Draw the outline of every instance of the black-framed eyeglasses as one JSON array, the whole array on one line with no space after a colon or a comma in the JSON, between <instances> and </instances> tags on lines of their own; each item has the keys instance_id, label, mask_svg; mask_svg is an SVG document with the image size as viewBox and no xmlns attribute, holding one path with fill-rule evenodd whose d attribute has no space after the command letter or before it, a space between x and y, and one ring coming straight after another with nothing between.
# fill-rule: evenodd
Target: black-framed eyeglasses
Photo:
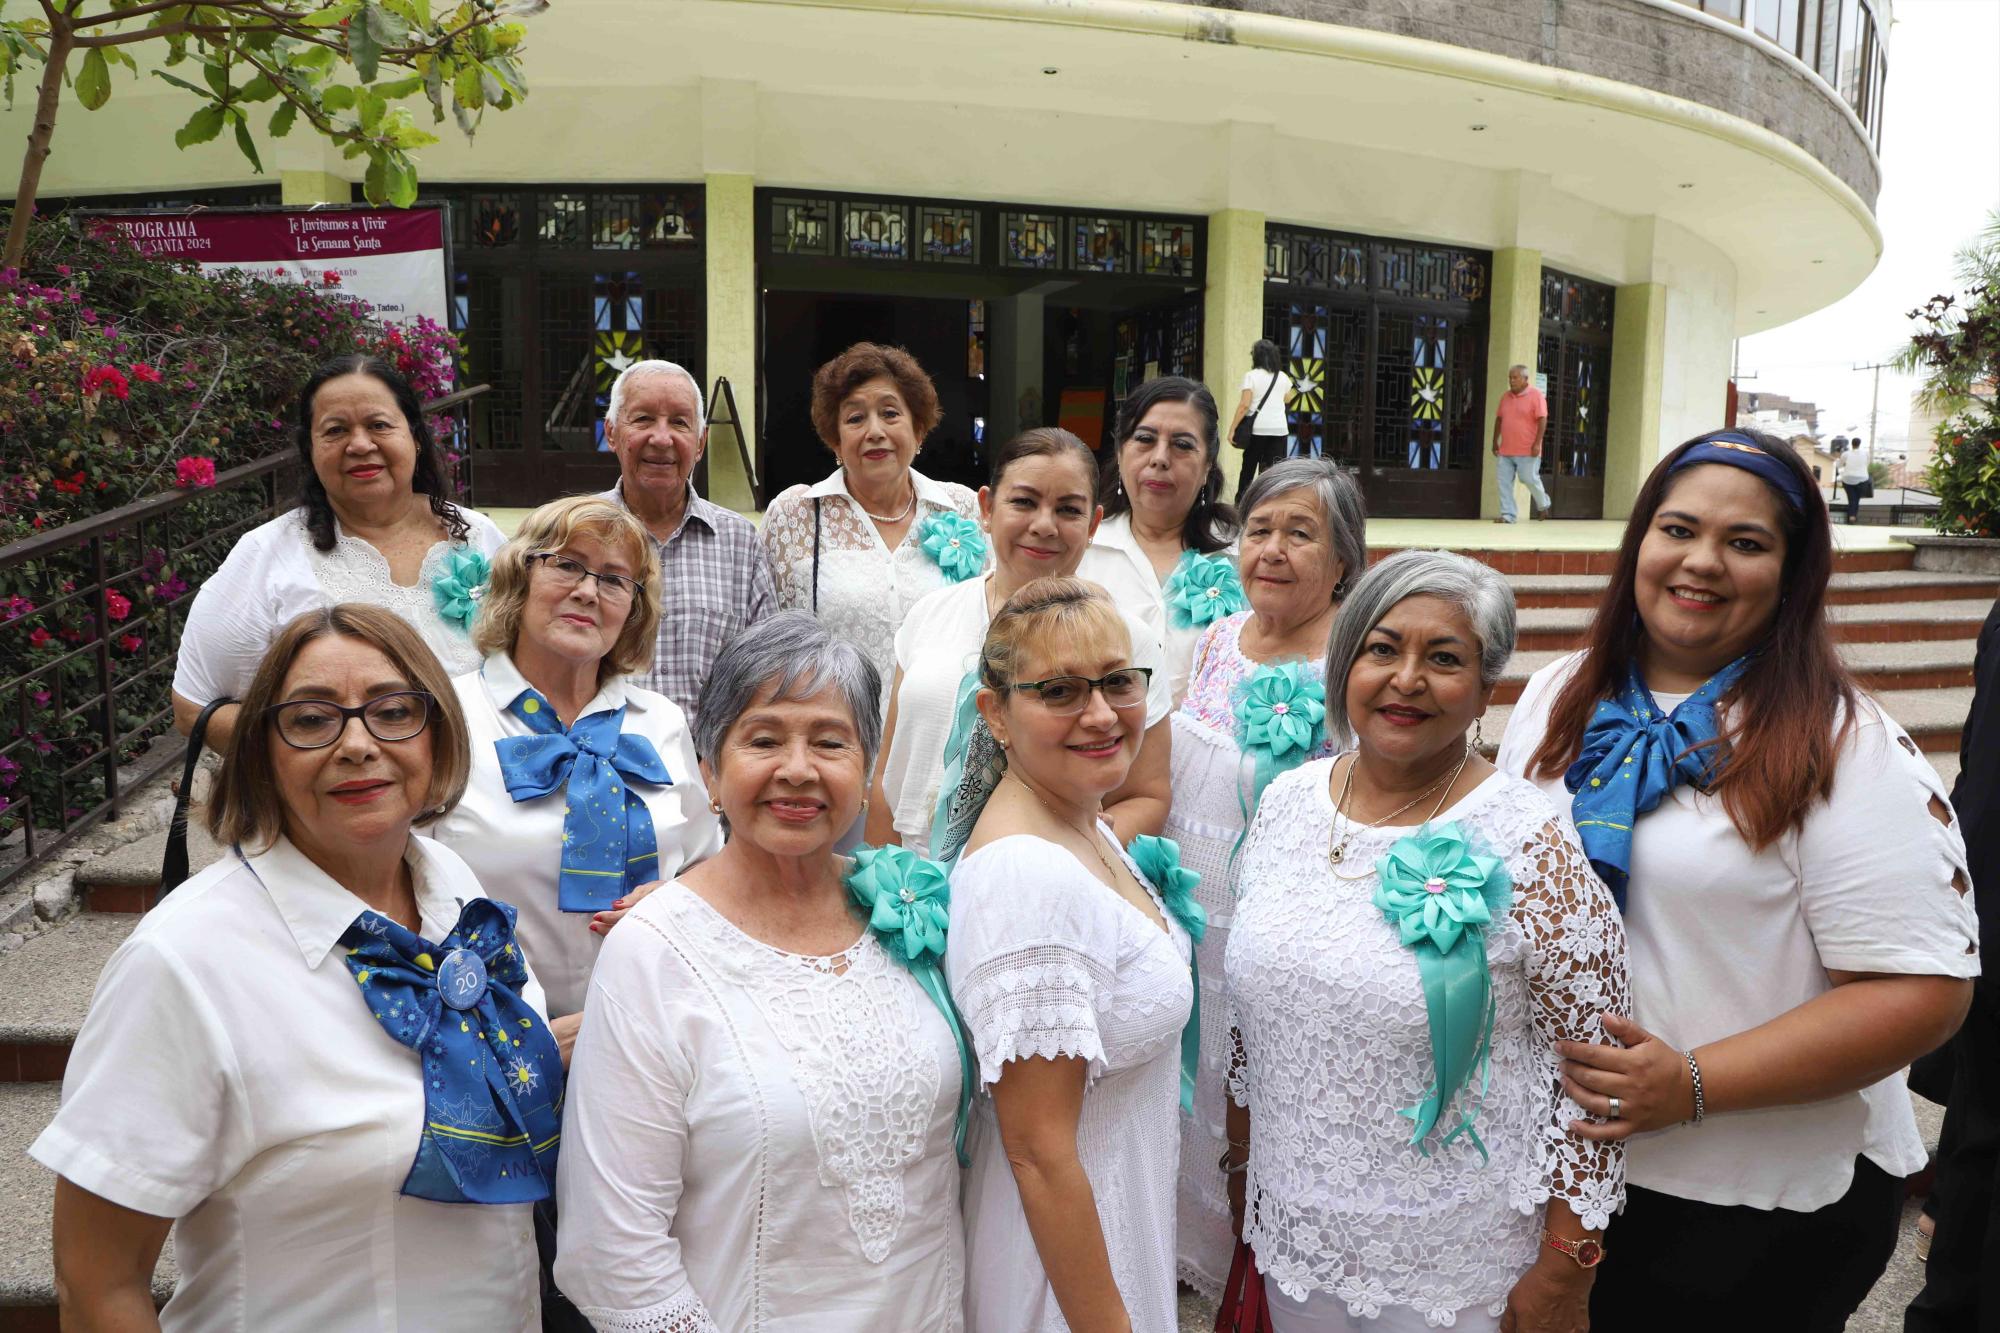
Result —
<instances>
[{"instance_id":1,"label":"black-framed eyeglasses","mask_svg":"<svg viewBox=\"0 0 2000 1333\"><path fill-rule=\"evenodd\" d=\"M558 586L566 590L574 589L587 577L597 581L600 596L612 601L637 602L642 594L642 584L626 575L592 570L574 558L551 552L541 552L526 557L528 565L541 564Z\"/></svg>"},{"instance_id":2,"label":"black-framed eyeglasses","mask_svg":"<svg viewBox=\"0 0 2000 1333\"><path fill-rule=\"evenodd\" d=\"M1099 678L1089 678L1078 675L1063 675L1032 682L1018 682L1011 686L1013 690L1034 692L1050 713L1060 716L1078 714L1084 709L1093 690L1101 692L1109 705L1115 709L1138 706L1145 703L1152 670L1146 667L1128 667L1115 670Z\"/></svg>"},{"instance_id":3,"label":"black-framed eyeglasses","mask_svg":"<svg viewBox=\"0 0 2000 1333\"><path fill-rule=\"evenodd\" d=\"M359 706L347 707L323 699L294 700L272 706L265 711L281 739L294 748L307 750L323 748L338 741L351 718L359 717L367 731L379 742L407 741L424 732L435 711L436 699L426 691L398 691L373 697Z\"/></svg>"}]
</instances>

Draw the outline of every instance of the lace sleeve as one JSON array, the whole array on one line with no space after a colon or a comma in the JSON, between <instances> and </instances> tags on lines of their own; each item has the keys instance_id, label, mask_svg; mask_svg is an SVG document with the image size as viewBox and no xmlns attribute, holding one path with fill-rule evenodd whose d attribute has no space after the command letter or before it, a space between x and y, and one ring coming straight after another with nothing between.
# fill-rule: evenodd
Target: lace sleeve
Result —
<instances>
[{"instance_id":1,"label":"lace sleeve","mask_svg":"<svg viewBox=\"0 0 2000 1333\"><path fill-rule=\"evenodd\" d=\"M1540 1060L1549 1090L1550 1120L1544 1143L1544 1179L1551 1199L1566 1202L1587 1229L1602 1229L1624 1201L1624 1144L1586 1141L1569 1132L1569 1123L1589 1117L1563 1090L1554 1043L1561 1041L1608 1043L1598 1016L1605 1012L1631 1013L1625 933L1610 894L1591 869L1580 845L1560 821L1551 819L1529 835L1520 858L1514 912L1530 943L1529 987Z\"/></svg>"},{"instance_id":2,"label":"lace sleeve","mask_svg":"<svg viewBox=\"0 0 2000 1333\"><path fill-rule=\"evenodd\" d=\"M778 604L785 609L811 610L812 507L804 486L798 486L777 497L768 506L759 535L775 581Z\"/></svg>"},{"instance_id":3,"label":"lace sleeve","mask_svg":"<svg viewBox=\"0 0 2000 1333\"><path fill-rule=\"evenodd\" d=\"M1037 1057L1052 1059L1072 1057L1087 1061L1086 1080L1094 1082L1105 1068L1105 1050L1098 1026L1096 998L1113 980L1099 962L1065 943L1042 943L985 960L971 968L954 991L977 1054L982 1087L998 1081L1006 1062Z\"/></svg>"}]
</instances>

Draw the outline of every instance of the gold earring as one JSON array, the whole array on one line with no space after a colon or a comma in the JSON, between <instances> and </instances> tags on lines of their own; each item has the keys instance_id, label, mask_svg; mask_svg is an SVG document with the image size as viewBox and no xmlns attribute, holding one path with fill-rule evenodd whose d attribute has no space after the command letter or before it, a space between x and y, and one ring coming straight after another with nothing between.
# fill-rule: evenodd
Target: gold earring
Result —
<instances>
[{"instance_id":1,"label":"gold earring","mask_svg":"<svg viewBox=\"0 0 2000 1333\"><path fill-rule=\"evenodd\" d=\"M718 799L712 796L711 797L708 804L712 814L721 815L723 811Z\"/></svg>"}]
</instances>

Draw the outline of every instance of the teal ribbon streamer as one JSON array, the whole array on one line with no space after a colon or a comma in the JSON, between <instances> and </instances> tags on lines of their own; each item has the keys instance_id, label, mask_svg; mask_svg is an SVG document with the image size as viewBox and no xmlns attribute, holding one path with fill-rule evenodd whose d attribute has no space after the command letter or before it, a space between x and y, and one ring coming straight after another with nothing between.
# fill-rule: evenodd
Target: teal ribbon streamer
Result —
<instances>
[{"instance_id":1,"label":"teal ribbon streamer","mask_svg":"<svg viewBox=\"0 0 2000 1333\"><path fill-rule=\"evenodd\" d=\"M896 845L877 847L862 845L853 851L853 867L843 879L852 899L868 913L869 926L886 952L912 974L943 1016L957 1044L961 1068L961 1088L954 1132L954 1149L961 1168L970 1165L965 1140L974 1085L974 1061L961 1019L950 997L941 969L949 921L950 886L944 866Z\"/></svg>"},{"instance_id":2,"label":"teal ribbon streamer","mask_svg":"<svg viewBox=\"0 0 2000 1333\"><path fill-rule=\"evenodd\" d=\"M1377 863L1378 885L1372 902L1398 930L1400 941L1415 954L1426 1003L1432 1047L1433 1081L1421 1103L1397 1112L1415 1122L1411 1143L1429 1156L1422 1144L1460 1091L1477 1075L1480 1089L1440 1146L1465 1133L1486 1161L1490 1155L1473 1127L1488 1086L1495 1008L1485 944L1485 929L1509 910L1513 897L1511 879L1501 859L1474 851L1464 830L1455 821L1435 826L1427 824L1393 844Z\"/></svg>"},{"instance_id":3,"label":"teal ribbon streamer","mask_svg":"<svg viewBox=\"0 0 2000 1333\"><path fill-rule=\"evenodd\" d=\"M1175 629L1184 630L1202 627L1247 608L1248 602L1235 565L1222 555L1205 555L1186 549L1161 590L1170 620Z\"/></svg>"},{"instance_id":4,"label":"teal ribbon streamer","mask_svg":"<svg viewBox=\"0 0 2000 1333\"><path fill-rule=\"evenodd\" d=\"M1143 834L1133 840L1128 852L1137 866L1161 896L1167 910L1189 935L1193 945L1189 958L1194 1000L1181 1039L1181 1106L1184 1113L1192 1115L1195 1081L1199 1065L1200 1027L1200 987L1197 950L1207 928L1207 913L1194 896L1201 875L1181 865L1178 845L1174 840Z\"/></svg>"},{"instance_id":5,"label":"teal ribbon streamer","mask_svg":"<svg viewBox=\"0 0 2000 1333\"><path fill-rule=\"evenodd\" d=\"M469 546L455 545L448 548L442 567L432 580L433 603L441 620L468 631L477 611L479 600L490 577L490 564L486 556Z\"/></svg>"},{"instance_id":6,"label":"teal ribbon streamer","mask_svg":"<svg viewBox=\"0 0 2000 1333\"><path fill-rule=\"evenodd\" d=\"M1302 661L1260 665L1239 688L1235 710L1239 747L1253 762L1252 786L1247 792L1239 788L1239 807L1243 816L1243 829L1232 851L1232 861L1246 839L1252 815L1264 791L1275 777L1310 759L1325 740L1325 692L1323 679Z\"/></svg>"},{"instance_id":7,"label":"teal ribbon streamer","mask_svg":"<svg viewBox=\"0 0 2000 1333\"><path fill-rule=\"evenodd\" d=\"M988 549L985 537L978 524L955 512L941 509L926 519L919 530L919 544L949 582L958 583L983 570Z\"/></svg>"}]
</instances>

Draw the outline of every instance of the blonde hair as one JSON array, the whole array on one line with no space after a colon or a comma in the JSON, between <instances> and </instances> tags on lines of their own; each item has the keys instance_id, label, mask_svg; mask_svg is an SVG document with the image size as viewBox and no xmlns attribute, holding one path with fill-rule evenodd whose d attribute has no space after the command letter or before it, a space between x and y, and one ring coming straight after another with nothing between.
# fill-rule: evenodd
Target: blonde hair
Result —
<instances>
[{"instance_id":1,"label":"blonde hair","mask_svg":"<svg viewBox=\"0 0 2000 1333\"><path fill-rule=\"evenodd\" d=\"M1037 653L1053 658L1067 649L1123 640L1128 654L1134 649L1122 615L1100 585L1073 577L1049 576L1031 581L1010 596L991 621L980 654L981 683L999 692L1019 680L1022 663Z\"/></svg>"},{"instance_id":2,"label":"blonde hair","mask_svg":"<svg viewBox=\"0 0 2000 1333\"><path fill-rule=\"evenodd\" d=\"M630 607L623 629L599 664L599 681L647 668L654 660L662 596L661 572L651 537L631 513L618 504L596 496L575 496L546 503L525 518L512 538L493 556L490 580L471 632L472 643L483 657L512 651L518 638L532 571L527 559L535 554L559 551L581 536L624 551L641 591Z\"/></svg>"},{"instance_id":3,"label":"blonde hair","mask_svg":"<svg viewBox=\"0 0 2000 1333\"><path fill-rule=\"evenodd\" d=\"M275 733L266 718L292 666L307 645L323 637L343 637L366 643L380 651L410 687L433 696L429 724L421 734L431 746L431 782L423 802L422 823L447 813L463 795L470 769L468 732L457 697L444 668L414 629L392 611L366 604L346 603L303 613L288 623L271 643L243 699L237 724L207 811L206 825L217 842L262 851L284 830L286 812L271 756Z\"/></svg>"}]
</instances>

